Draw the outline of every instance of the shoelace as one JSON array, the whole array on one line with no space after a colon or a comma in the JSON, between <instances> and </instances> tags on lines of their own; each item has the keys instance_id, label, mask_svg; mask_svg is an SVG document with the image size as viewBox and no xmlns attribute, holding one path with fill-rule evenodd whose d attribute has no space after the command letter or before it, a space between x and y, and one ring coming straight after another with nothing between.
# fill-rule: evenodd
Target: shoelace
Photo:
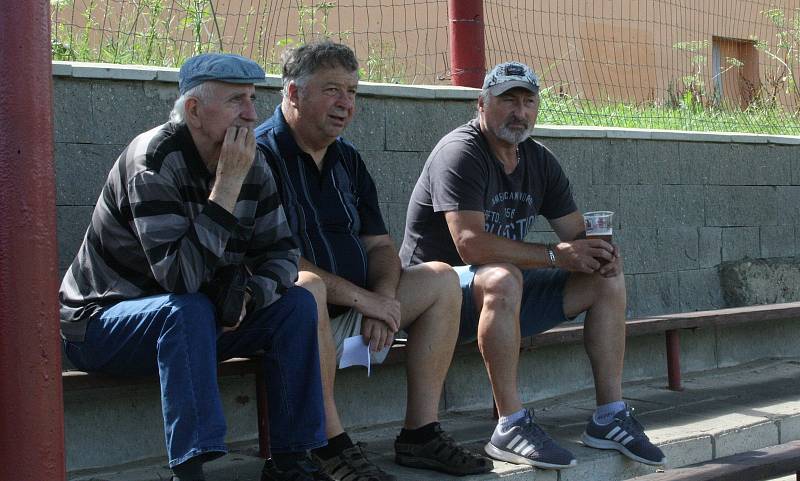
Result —
<instances>
[{"instance_id":1,"label":"shoelace","mask_svg":"<svg viewBox=\"0 0 800 481\"><path fill-rule=\"evenodd\" d=\"M622 429L623 429L629 433L638 437L642 437L649 441L649 439L645 433L642 425L634 418L633 413L633 409L632 407L625 411L625 415L621 422Z\"/></svg>"},{"instance_id":2,"label":"shoelace","mask_svg":"<svg viewBox=\"0 0 800 481\"><path fill-rule=\"evenodd\" d=\"M448 458L453 459L454 456L459 456L461 463L470 461L473 462L480 460L481 458L465 448L457 444L455 440L449 435L439 428L436 432L443 445L448 451Z\"/></svg>"},{"instance_id":3,"label":"shoelace","mask_svg":"<svg viewBox=\"0 0 800 481\"><path fill-rule=\"evenodd\" d=\"M278 472L273 474L280 474L287 477L287 481L300 481L310 479L317 479L317 476L320 472L308 458L298 460L294 465L284 470L281 470L274 465L271 469Z\"/></svg>"},{"instance_id":4,"label":"shoelace","mask_svg":"<svg viewBox=\"0 0 800 481\"><path fill-rule=\"evenodd\" d=\"M532 416L526 414L526 423L521 428L521 433L524 439L531 441L535 447L540 448L540 449L553 443L554 442L534 421Z\"/></svg>"},{"instance_id":5,"label":"shoelace","mask_svg":"<svg viewBox=\"0 0 800 481\"><path fill-rule=\"evenodd\" d=\"M378 475L384 473L377 466L367 460L364 454L363 455L362 443L358 443L354 446L346 449L342 451L341 456L345 461L349 467L355 471L359 471L366 475Z\"/></svg>"},{"instance_id":6,"label":"shoelace","mask_svg":"<svg viewBox=\"0 0 800 481\"><path fill-rule=\"evenodd\" d=\"M289 481L298 481L309 478L309 476L313 476L311 473L307 472L303 469L295 468L294 467L284 473L290 476Z\"/></svg>"}]
</instances>

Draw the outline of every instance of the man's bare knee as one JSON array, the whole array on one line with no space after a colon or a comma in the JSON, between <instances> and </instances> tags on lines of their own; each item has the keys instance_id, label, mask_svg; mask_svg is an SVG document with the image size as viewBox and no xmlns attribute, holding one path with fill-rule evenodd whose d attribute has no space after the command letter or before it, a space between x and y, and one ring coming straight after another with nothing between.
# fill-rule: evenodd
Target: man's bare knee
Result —
<instances>
[{"instance_id":1,"label":"man's bare knee","mask_svg":"<svg viewBox=\"0 0 800 481\"><path fill-rule=\"evenodd\" d=\"M327 304L327 297L326 286L323 280L316 274L309 271L300 271L298 274L298 278L296 285L300 286L311 292L318 304Z\"/></svg>"},{"instance_id":2,"label":"man's bare knee","mask_svg":"<svg viewBox=\"0 0 800 481\"><path fill-rule=\"evenodd\" d=\"M427 262L423 264L425 266L436 273L438 275L447 275L452 272L452 273L456 273L449 264L443 262L435 261L430 261L432 262Z\"/></svg>"},{"instance_id":3,"label":"man's bare knee","mask_svg":"<svg viewBox=\"0 0 800 481\"><path fill-rule=\"evenodd\" d=\"M481 267L476 274L473 284L476 296L476 300L480 301L482 309L499 309L518 305L522 297L523 279L521 271L515 266L507 264L496 264Z\"/></svg>"},{"instance_id":4,"label":"man's bare knee","mask_svg":"<svg viewBox=\"0 0 800 481\"><path fill-rule=\"evenodd\" d=\"M450 265L442 262L434 261L423 264L430 269L430 271L435 280L434 284L441 293L443 295L451 295L459 297L460 302L461 292L458 274L455 271Z\"/></svg>"},{"instance_id":5,"label":"man's bare knee","mask_svg":"<svg viewBox=\"0 0 800 481\"><path fill-rule=\"evenodd\" d=\"M617 276L608 278L597 275L592 276L593 280L586 294L592 296L592 305L602 302L625 302L626 296L625 276L621 274Z\"/></svg>"},{"instance_id":6,"label":"man's bare knee","mask_svg":"<svg viewBox=\"0 0 800 481\"><path fill-rule=\"evenodd\" d=\"M484 356L494 356L500 353L518 349L519 337L519 306L522 294L523 280L521 271L514 266L506 264L495 264L481 267L476 274L473 285L476 303L476 307L482 312L477 334L479 347ZM483 322L489 318L492 322Z\"/></svg>"},{"instance_id":7,"label":"man's bare knee","mask_svg":"<svg viewBox=\"0 0 800 481\"><path fill-rule=\"evenodd\" d=\"M591 309L596 306L609 303L624 306L626 302L626 294L625 279L623 274L614 277L606 278L596 274L571 273L564 290L564 311L569 318Z\"/></svg>"}]
</instances>

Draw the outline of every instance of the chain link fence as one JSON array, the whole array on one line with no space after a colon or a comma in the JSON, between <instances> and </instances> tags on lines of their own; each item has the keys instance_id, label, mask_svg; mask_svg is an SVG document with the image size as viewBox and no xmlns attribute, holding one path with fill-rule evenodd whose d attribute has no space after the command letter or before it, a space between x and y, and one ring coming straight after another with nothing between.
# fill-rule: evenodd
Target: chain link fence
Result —
<instances>
[{"instance_id":1,"label":"chain link fence","mask_svg":"<svg viewBox=\"0 0 800 481\"><path fill-rule=\"evenodd\" d=\"M513 58L530 64L541 75L545 87L540 123L594 125L691 130L736 131L800 134L800 89L796 80L800 58L800 1L730 0L484 0L487 66ZM360 58L362 80L411 84L449 84L450 79L447 1L438 0L51 0L53 59L176 66L193 54L209 51L235 52L259 61L270 73L279 73L281 51L315 38L326 37L349 44Z\"/></svg>"}]
</instances>

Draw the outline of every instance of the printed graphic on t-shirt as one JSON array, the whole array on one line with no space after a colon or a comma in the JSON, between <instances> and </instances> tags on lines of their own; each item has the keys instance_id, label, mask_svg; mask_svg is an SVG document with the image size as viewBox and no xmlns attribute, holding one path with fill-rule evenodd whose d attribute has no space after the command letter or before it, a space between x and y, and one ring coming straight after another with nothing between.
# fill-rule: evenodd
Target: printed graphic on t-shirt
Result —
<instances>
[{"instance_id":1,"label":"printed graphic on t-shirt","mask_svg":"<svg viewBox=\"0 0 800 481\"><path fill-rule=\"evenodd\" d=\"M502 191L491 197L489 205L484 211L486 232L514 240L523 240L529 229L534 224L536 217L534 210L534 196L527 192L516 192Z\"/></svg>"}]
</instances>

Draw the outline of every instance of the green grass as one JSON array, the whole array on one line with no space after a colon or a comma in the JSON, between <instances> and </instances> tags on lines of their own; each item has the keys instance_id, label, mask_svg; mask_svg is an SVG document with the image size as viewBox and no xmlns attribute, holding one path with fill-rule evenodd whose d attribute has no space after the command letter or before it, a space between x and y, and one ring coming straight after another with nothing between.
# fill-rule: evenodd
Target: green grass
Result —
<instances>
[{"instance_id":1,"label":"green grass","mask_svg":"<svg viewBox=\"0 0 800 481\"><path fill-rule=\"evenodd\" d=\"M620 102L596 102L561 94L554 94L552 89L546 87L541 93L541 106L537 123L543 124L671 130L710 132L729 132L756 133L778 135L800 135L800 112L790 112L776 103L770 107L754 104L745 109L734 106L714 107L698 102L689 102L679 101L680 105L645 103L637 105Z\"/></svg>"},{"instance_id":2,"label":"green grass","mask_svg":"<svg viewBox=\"0 0 800 481\"><path fill-rule=\"evenodd\" d=\"M639 106L621 103L606 104L549 97L544 94L537 123L544 124L631 128L712 132L729 132L758 133L778 135L800 135L800 114L777 109L759 109L753 108L745 110L725 109L685 109L643 105Z\"/></svg>"}]
</instances>

